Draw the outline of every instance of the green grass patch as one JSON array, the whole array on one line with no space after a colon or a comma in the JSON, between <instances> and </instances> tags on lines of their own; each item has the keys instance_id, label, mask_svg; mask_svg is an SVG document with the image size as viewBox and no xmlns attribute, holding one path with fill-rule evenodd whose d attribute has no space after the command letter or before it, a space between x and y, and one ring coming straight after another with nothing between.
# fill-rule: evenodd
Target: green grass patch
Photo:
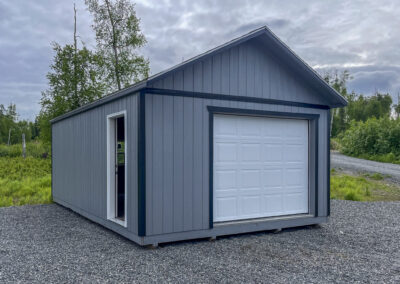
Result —
<instances>
[{"instance_id":1,"label":"green grass patch","mask_svg":"<svg viewBox=\"0 0 400 284\"><path fill-rule=\"evenodd\" d=\"M334 199L346 200L361 201L400 201L400 186L392 184L385 183L384 178L386 177L379 174L374 174L359 176L353 176L332 171L331 176L331 198Z\"/></svg>"},{"instance_id":2,"label":"green grass patch","mask_svg":"<svg viewBox=\"0 0 400 284\"><path fill-rule=\"evenodd\" d=\"M47 159L28 157L24 159L21 157L0 157L0 207L9 206L29 204L38 204L51 203L51 158L45 158Z\"/></svg>"},{"instance_id":3,"label":"green grass patch","mask_svg":"<svg viewBox=\"0 0 400 284\"><path fill-rule=\"evenodd\" d=\"M51 154L51 149L50 144L41 142L42 141L33 141L26 144L26 157L43 158L49 158ZM11 145L9 146L4 144L0 144L0 157L8 157L13 158L18 157L22 157L22 144L17 144Z\"/></svg>"}]
</instances>

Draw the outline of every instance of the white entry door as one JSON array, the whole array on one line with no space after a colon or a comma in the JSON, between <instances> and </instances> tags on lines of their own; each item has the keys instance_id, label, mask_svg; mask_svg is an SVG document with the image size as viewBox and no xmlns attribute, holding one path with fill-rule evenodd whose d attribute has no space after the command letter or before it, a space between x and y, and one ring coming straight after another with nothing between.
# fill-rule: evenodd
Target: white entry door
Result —
<instances>
[{"instance_id":1,"label":"white entry door","mask_svg":"<svg viewBox=\"0 0 400 284\"><path fill-rule=\"evenodd\" d=\"M213 221L217 222L307 213L308 213L309 194L308 177L308 121L299 119L286 119L262 117L233 115L221 115L214 115L214 129L213 146L214 150L213 179Z\"/></svg>"}]
</instances>

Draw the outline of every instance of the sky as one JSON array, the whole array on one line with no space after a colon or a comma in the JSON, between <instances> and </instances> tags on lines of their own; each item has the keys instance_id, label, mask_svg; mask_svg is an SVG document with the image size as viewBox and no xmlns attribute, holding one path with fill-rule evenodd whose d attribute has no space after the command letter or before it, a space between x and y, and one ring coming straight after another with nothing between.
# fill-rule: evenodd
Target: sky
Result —
<instances>
[{"instance_id":1,"label":"sky","mask_svg":"<svg viewBox=\"0 0 400 284\"><path fill-rule=\"evenodd\" d=\"M348 70L353 78L348 85L349 91L370 95L378 91L393 94L395 103L400 89L400 16L400 6L398 0L363 0L331 0L262 1L208 0L166 0L148 1L141 0L136 2L136 12L141 21L141 28L147 39L147 45L139 51L150 60L151 74L154 74L252 30L266 25L310 65L322 74L330 70ZM73 0L58 1L50 0L0 0L0 104L16 103L20 118L33 120L40 110L40 103L41 92L47 88L46 75L54 55L51 46L52 41L62 44L72 43L73 35ZM78 32L80 41L90 48L95 48L94 34L91 27L92 19L83 2L76 0Z\"/></svg>"}]
</instances>

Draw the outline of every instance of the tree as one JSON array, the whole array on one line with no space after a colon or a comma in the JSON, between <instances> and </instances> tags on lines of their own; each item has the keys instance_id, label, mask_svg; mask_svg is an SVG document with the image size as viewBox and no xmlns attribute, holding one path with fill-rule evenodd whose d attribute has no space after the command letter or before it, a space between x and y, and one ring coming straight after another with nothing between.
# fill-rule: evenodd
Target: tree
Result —
<instances>
[{"instance_id":1,"label":"tree","mask_svg":"<svg viewBox=\"0 0 400 284\"><path fill-rule=\"evenodd\" d=\"M55 55L47 76L49 88L42 93L41 104L41 111L37 119L40 126L41 138L46 141L50 141L51 137L50 120L56 117L102 97L105 92L105 84L102 79L103 75L100 68L102 60L100 55L91 51L84 46L79 48L77 44L76 23L76 10L74 5L74 31L73 44L68 44L63 47L56 43L53 43L53 48Z\"/></svg>"},{"instance_id":2,"label":"tree","mask_svg":"<svg viewBox=\"0 0 400 284\"><path fill-rule=\"evenodd\" d=\"M50 141L50 125L49 120L97 99L101 97L104 93L105 88L101 78L101 73L98 69L98 63L101 59L91 51L84 47L76 51L74 45L66 45L62 47L58 44L54 42L53 47L55 54L52 65L50 66L51 70L47 75L49 87L46 91L42 92L41 105L42 109L39 115L39 122L41 130L41 135L44 140Z\"/></svg>"},{"instance_id":3,"label":"tree","mask_svg":"<svg viewBox=\"0 0 400 284\"><path fill-rule=\"evenodd\" d=\"M326 73L324 76L324 80L329 84L340 94L347 99L349 99L349 94L348 96L346 85L348 80L351 79L349 72L345 69L340 75L336 69L333 73ZM344 108L337 109L333 109L331 116L331 136L335 137L340 133L347 129L348 125L348 121L346 116L346 112Z\"/></svg>"},{"instance_id":4,"label":"tree","mask_svg":"<svg viewBox=\"0 0 400 284\"><path fill-rule=\"evenodd\" d=\"M395 105L394 104L394 109L396 116L397 119L400 119L400 103L399 103Z\"/></svg>"},{"instance_id":5,"label":"tree","mask_svg":"<svg viewBox=\"0 0 400 284\"><path fill-rule=\"evenodd\" d=\"M18 115L16 109L16 105L11 103L8 107L3 106L5 105L0 104L0 143L8 144L8 140L10 136L10 144L15 144L21 142L22 133L26 134L26 141L34 140L37 136L35 132L35 127L33 123L29 121L25 120L18 120Z\"/></svg>"},{"instance_id":6,"label":"tree","mask_svg":"<svg viewBox=\"0 0 400 284\"><path fill-rule=\"evenodd\" d=\"M102 1L98 0L84 0L94 18L94 22L93 27L95 31L98 51L101 55L103 71L105 76L105 82L109 89L108 91L119 90L133 83L148 77L149 69L149 61L136 53L137 49L143 46L146 42L144 35L140 32L139 20L134 9L134 5L127 0L115 0L117 1L106 0Z\"/></svg>"}]
</instances>

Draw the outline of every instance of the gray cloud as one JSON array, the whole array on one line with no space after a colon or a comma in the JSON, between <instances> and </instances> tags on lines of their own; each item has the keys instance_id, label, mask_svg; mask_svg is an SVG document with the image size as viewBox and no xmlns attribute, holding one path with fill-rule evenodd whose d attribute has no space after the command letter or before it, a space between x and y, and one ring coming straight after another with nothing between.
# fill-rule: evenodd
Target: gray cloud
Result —
<instances>
[{"instance_id":1,"label":"gray cloud","mask_svg":"<svg viewBox=\"0 0 400 284\"><path fill-rule=\"evenodd\" d=\"M400 8L396 0L368 1L357 0L325 1L314 0L308 1L244 1L234 0L176 1L164 0L152 2L141 0L136 3L137 14L141 19L141 27L148 40L147 46L141 50L151 63L151 73L153 74L261 26L266 24L285 42L309 64L321 71L329 69L349 70L354 78L349 84L349 89L366 94L373 94L376 90L396 94L400 91L400 33ZM34 118L39 109L40 94L46 87L46 74L53 55L50 44L53 40L62 44L70 43L72 39L73 1L30 1L18 0L12 1L0 0L0 103L15 102L22 118ZM90 47L94 47L95 43L91 27L91 15L86 11L83 2L77 2L78 14L78 29L81 39Z\"/></svg>"}]
</instances>

